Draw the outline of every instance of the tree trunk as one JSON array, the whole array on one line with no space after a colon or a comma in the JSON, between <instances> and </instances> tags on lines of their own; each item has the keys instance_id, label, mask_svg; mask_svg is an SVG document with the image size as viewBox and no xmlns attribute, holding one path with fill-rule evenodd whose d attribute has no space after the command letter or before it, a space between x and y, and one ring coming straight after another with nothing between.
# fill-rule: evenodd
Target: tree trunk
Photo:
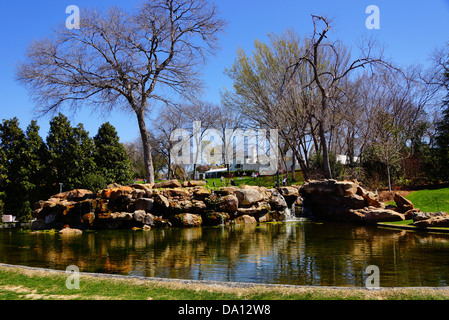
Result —
<instances>
[{"instance_id":1,"label":"tree trunk","mask_svg":"<svg viewBox=\"0 0 449 320\"><path fill-rule=\"evenodd\" d=\"M329 152L326 140L324 129L321 123L320 122L319 128L319 132L323 154L323 167L325 174L326 179L332 179L332 175L330 167L329 154Z\"/></svg>"},{"instance_id":2,"label":"tree trunk","mask_svg":"<svg viewBox=\"0 0 449 320\"><path fill-rule=\"evenodd\" d=\"M149 138L148 133L146 128L144 112L139 112L141 113L137 113L137 117L138 121L139 129L141 136L144 152L144 163L146 175L146 182L154 184L155 180L154 174L154 170L151 152L152 148L151 147Z\"/></svg>"},{"instance_id":3,"label":"tree trunk","mask_svg":"<svg viewBox=\"0 0 449 320\"><path fill-rule=\"evenodd\" d=\"M390 172L390 167L391 166L387 165L387 173L388 177L389 189L390 194L392 191L391 179Z\"/></svg>"},{"instance_id":4,"label":"tree trunk","mask_svg":"<svg viewBox=\"0 0 449 320\"><path fill-rule=\"evenodd\" d=\"M293 151L292 152L292 163L291 167L292 177L292 182L296 182L295 172L297 171L295 170L296 164L296 157Z\"/></svg>"}]
</instances>

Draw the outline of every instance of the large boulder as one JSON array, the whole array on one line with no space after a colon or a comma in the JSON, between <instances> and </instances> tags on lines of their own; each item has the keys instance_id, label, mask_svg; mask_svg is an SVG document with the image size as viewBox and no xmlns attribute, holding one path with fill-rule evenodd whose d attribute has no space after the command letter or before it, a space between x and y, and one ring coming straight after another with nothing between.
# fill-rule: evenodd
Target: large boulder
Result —
<instances>
[{"instance_id":1,"label":"large boulder","mask_svg":"<svg viewBox=\"0 0 449 320\"><path fill-rule=\"evenodd\" d=\"M239 202L239 206L251 206L256 203L263 200L263 196L260 192L255 189L239 189L234 191L234 193L237 197Z\"/></svg>"},{"instance_id":2,"label":"large boulder","mask_svg":"<svg viewBox=\"0 0 449 320\"><path fill-rule=\"evenodd\" d=\"M206 181L200 180L191 180L193 181L188 181L188 187L205 186L207 185Z\"/></svg>"},{"instance_id":3,"label":"large boulder","mask_svg":"<svg viewBox=\"0 0 449 320\"><path fill-rule=\"evenodd\" d=\"M166 212L169 208L170 207L170 203L166 197L160 194L155 194L153 198L154 202L154 208L155 206L154 214L159 216Z\"/></svg>"},{"instance_id":4,"label":"large boulder","mask_svg":"<svg viewBox=\"0 0 449 320\"><path fill-rule=\"evenodd\" d=\"M182 187L181 183L177 180L167 180L169 181L165 181L158 183L156 183L153 187L154 189L167 188L180 188Z\"/></svg>"},{"instance_id":5,"label":"large boulder","mask_svg":"<svg viewBox=\"0 0 449 320\"><path fill-rule=\"evenodd\" d=\"M414 213L412 219L413 217L414 222L432 219L444 218L448 218L449 216L449 214L445 212L438 212L434 213L428 212L421 212L419 211Z\"/></svg>"},{"instance_id":6,"label":"large boulder","mask_svg":"<svg viewBox=\"0 0 449 320\"><path fill-rule=\"evenodd\" d=\"M59 231L59 234L64 235L81 235L82 233L82 231L78 229L73 229L69 227L67 227Z\"/></svg>"},{"instance_id":7,"label":"large boulder","mask_svg":"<svg viewBox=\"0 0 449 320\"><path fill-rule=\"evenodd\" d=\"M135 210L143 210L147 212L149 212L153 209L154 201L152 198L139 198L141 199L137 199L134 204L135 208Z\"/></svg>"},{"instance_id":8,"label":"large boulder","mask_svg":"<svg viewBox=\"0 0 449 320\"><path fill-rule=\"evenodd\" d=\"M160 194L161 194L168 198L175 198L186 199L190 199L190 193L188 189L180 188L166 188L166 189L161 191Z\"/></svg>"},{"instance_id":9,"label":"large boulder","mask_svg":"<svg viewBox=\"0 0 449 320\"><path fill-rule=\"evenodd\" d=\"M192 195L194 199L203 200L211 195L211 192L207 189L203 187L194 187L192 193Z\"/></svg>"},{"instance_id":10,"label":"large boulder","mask_svg":"<svg viewBox=\"0 0 449 320\"><path fill-rule=\"evenodd\" d=\"M233 186L229 187L223 187L213 192L219 196L224 196L232 194L235 194L235 191L238 191L239 189L238 187Z\"/></svg>"},{"instance_id":11,"label":"large boulder","mask_svg":"<svg viewBox=\"0 0 449 320\"><path fill-rule=\"evenodd\" d=\"M412 202L404 197L397 193L395 193L394 196L394 200L397 206L402 213L404 213L415 208Z\"/></svg>"},{"instance_id":12,"label":"large boulder","mask_svg":"<svg viewBox=\"0 0 449 320\"><path fill-rule=\"evenodd\" d=\"M135 210L133 217L136 222L141 225L145 225L152 226L154 223L154 216L148 213L147 213L143 210L137 210L136 212Z\"/></svg>"},{"instance_id":13,"label":"large boulder","mask_svg":"<svg viewBox=\"0 0 449 320\"><path fill-rule=\"evenodd\" d=\"M239 201L236 195L228 195L218 199L218 210L222 212L232 213L236 212L239 206Z\"/></svg>"},{"instance_id":14,"label":"large boulder","mask_svg":"<svg viewBox=\"0 0 449 320\"><path fill-rule=\"evenodd\" d=\"M285 210L288 206L286 201L284 197L276 190L274 189L270 189L269 191L271 194L269 198L269 203L271 207L275 210L279 210L281 211ZM299 198L298 196L297 199Z\"/></svg>"},{"instance_id":15,"label":"large boulder","mask_svg":"<svg viewBox=\"0 0 449 320\"><path fill-rule=\"evenodd\" d=\"M375 224L379 222L387 222L404 221L406 217L402 214L392 210L384 209L373 208L373 209L365 211L365 221L369 224Z\"/></svg>"},{"instance_id":16,"label":"large boulder","mask_svg":"<svg viewBox=\"0 0 449 320\"><path fill-rule=\"evenodd\" d=\"M250 207L243 208L239 208L237 211L238 216L239 215L247 215L255 217L256 219L262 216L271 211L271 207L269 203L267 202L258 202L258 203Z\"/></svg>"},{"instance_id":17,"label":"large boulder","mask_svg":"<svg viewBox=\"0 0 449 320\"><path fill-rule=\"evenodd\" d=\"M347 206L352 209L361 209L365 207L365 200L363 197L356 194L351 194L353 195L343 197L343 203Z\"/></svg>"},{"instance_id":18,"label":"large boulder","mask_svg":"<svg viewBox=\"0 0 449 320\"><path fill-rule=\"evenodd\" d=\"M436 216L426 220L422 220L414 222L414 225L419 228L439 227L449 227L449 215L445 216Z\"/></svg>"},{"instance_id":19,"label":"large boulder","mask_svg":"<svg viewBox=\"0 0 449 320\"><path fill-rule=\"evenodd\" d=\"M235 224L253 224L257 223L257 220L253 217L248 215L244 215L237 218L232 221Z\"/></svg>"},{"instance_id":20,"label":"large boulder","mask_svg":"<svg viewBox=\"0 0 449 320\"><path fill-rule=\"evenodd\" d=\"M200 215L190 214L191 213L186 213L184 214L178 214L173 216L170 220L170 221L174 227L187 227L185 228L194 227L198 227L202 225L202 219Z\"/></svg>"}]
</instances>

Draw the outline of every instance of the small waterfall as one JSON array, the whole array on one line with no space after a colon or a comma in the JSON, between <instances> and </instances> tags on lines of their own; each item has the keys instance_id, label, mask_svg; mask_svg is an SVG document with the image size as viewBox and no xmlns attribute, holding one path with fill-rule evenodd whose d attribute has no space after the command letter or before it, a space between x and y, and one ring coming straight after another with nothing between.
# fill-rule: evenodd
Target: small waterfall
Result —
<instances>
[{"instance_id":1,"label":"small waterfall","mask_svg":"<svg viewBox=\"0 0 449 320\"><path fill-rule=\"evenodd\" d=\"M287 207L284 212L286 222L291 221L296 221L300 220L296 217L295 210L295 206L294 202L291 206L292 207L288 207L288 203L285 199L282 194L279 193L279 197L284 200L287 205Z\"/></svg>"}]
</instances>

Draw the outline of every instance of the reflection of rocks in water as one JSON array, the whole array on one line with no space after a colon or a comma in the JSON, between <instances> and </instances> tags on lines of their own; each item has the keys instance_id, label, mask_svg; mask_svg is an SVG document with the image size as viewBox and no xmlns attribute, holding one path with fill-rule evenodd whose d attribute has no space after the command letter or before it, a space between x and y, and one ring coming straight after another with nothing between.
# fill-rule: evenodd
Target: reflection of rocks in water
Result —
<instances>
[{"instance_id":1,"label":"reflection of rocks in water","mask_svg":"<svg viewBox=\"0 0 449 320\"><path fill-rule=\"evenodd\" d=\"M41 266L64 270L69 265L77 265L81 271L129 274L145 276L226 281L261 282L307 285L349 285L364 286L366 266L378 265L382 273L381 286L437 286L449 281L449 271L443 258L449 250L449 235L429 234L376 228L340 223L321 223L302 221L293 223L242 224L215 227L182 229L154 229L148 232L116 231L85 232L78 237L62 238L57 234L22 235L13 239L5 239L5 234L0 232L0 251L9 259L8 263L24 264L24 261L43 261ZM31 246L28 250L23 249L23 255L18 247ZM19 239L26 239L25 243L18 243ZM35 247L29 245L30 238ZM8 252L14 247L14 254Z\"/></svg>"}]
</instances>

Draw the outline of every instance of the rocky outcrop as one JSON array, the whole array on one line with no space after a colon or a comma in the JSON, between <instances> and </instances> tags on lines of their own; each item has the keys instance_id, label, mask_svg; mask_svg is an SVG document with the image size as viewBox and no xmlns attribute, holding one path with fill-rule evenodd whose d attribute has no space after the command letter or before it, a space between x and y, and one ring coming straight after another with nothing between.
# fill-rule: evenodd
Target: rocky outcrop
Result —
<instances>
[{"instance_id":1,"label":"rocky outcrop","mask_svg":"<svg viewBox=\"0 0 449 320\"><path fill-rule=\"evenodd\" d=\"M356 182L350 181L320 180L322 181L311 181L303 185L298 191L304 200L305 211L315 218L338 221L374 224L378 222L383 222L400 221L405 220L405 216L399 212L392 210L386 209L384 204L380 202L377 195L365 189Z\"/></svg>"},{"instance_id":2,"label":"rocky outcrop","mask_svg":"<svg viewBox=\"0 0 449 320\"><path fill-rule=\"evenodd\" d=\"M74 190L56 195L45 201L39 201L34 206L33 216L36 220L32 224L32 229L62 229L66 226L75 229L132 229L137 230L150 228L211 226L248 223L276 221L285 219L285 211L289 202L297 203L299 192L294 188L284 188L280 190L252 186L234 187L225 187L212 192L206 188L204 181L192 181L182 184L176 180L154 184L136 184L128 186L110 185L105 189L94 193L88 190Z\"/></svg>"},{"instance_id":3,"label":"rocky outcrop","mask_svg":"<svg viewBox=\"0 0 449 320\"><path fill-rule=\"evenodd\" d=\"M413 215L414 225L419 228L445 227L449 227L449 214L445 212L427 213L429 212L415 212Z\"/></svg>"}]
</instances>

